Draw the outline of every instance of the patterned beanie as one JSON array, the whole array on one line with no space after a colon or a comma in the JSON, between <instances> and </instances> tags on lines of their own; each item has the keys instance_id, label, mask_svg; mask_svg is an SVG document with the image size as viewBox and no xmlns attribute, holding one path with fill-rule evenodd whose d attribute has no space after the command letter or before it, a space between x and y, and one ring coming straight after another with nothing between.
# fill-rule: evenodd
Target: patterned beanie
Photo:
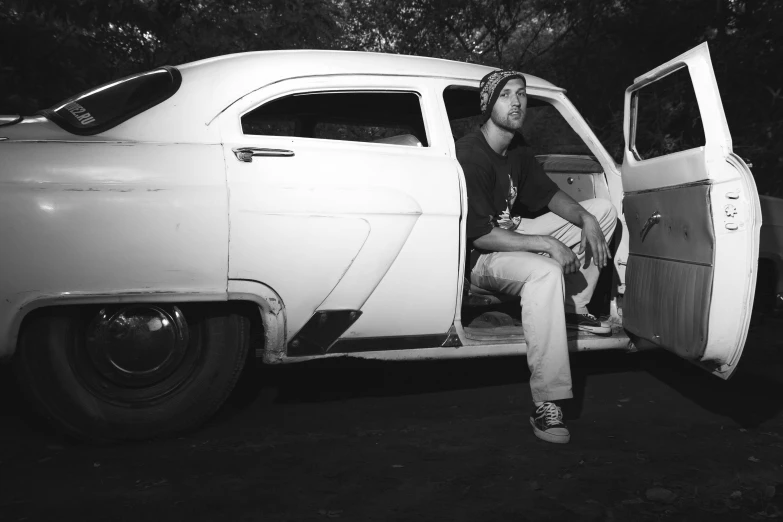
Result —
<instances>
[{"instance_id":1,"label":"patterned beanie","mask_svg":"<svg viewBox=\"0 0 783 522\"><path fill-rule=\"evenodd\" d=\"M516 78L521 79L526 86L525 77L519 72L511 70L496 70L489 73L482 78L480 82L480 105L484 123L489 119L494 105L502 89L509 80Z\"/></svg>"}]
</instances>

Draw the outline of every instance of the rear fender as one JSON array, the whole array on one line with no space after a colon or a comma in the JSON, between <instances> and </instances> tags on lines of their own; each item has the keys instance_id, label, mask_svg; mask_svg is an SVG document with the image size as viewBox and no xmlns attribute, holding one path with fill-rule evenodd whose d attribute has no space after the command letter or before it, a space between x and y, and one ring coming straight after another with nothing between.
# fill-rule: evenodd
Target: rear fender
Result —
<instances>
[{"instance_id":1,"label":"rear fender","mask_svg":"<svg viewBox=\"0 0 783 522\"><path fill-rule=\"evenodd\" d=\"M103 304L150 303L216 302L227 302L227 296L225 292L218 292L212 293L200 292L164 291L118 293L108 294L80 294L76 292L63 292L56 294L31 294L16 300L4 299L0 306L0 359L8 359L12 357L16 350L21 325L25 317L35 310L47 307L57 306Z\"/></svg>"},{"instance_id":2,"label":"rear fender","mask_svg":"<svg viewBox=\"0 0 783 522\"><path fill-rule=\"evenodd\" d=\"M245 280L229 280L227 293L193 293L178 291L163 291L136 293L80 295L67 292L55 295L38 295L12 307L15 310L3 315L10 318L5 324L0 324L0 340L0 359L9 359L15 352L21 325L25 317L35 310L55 306L105 304L144 303L224 302L231 301L251 302L258 306L264 330L264 346L256 348L256 356L262 357L264 362L272 364L281 362L285 354L285 310L281 297L273 290L260 282ZM11 308L6 301L0 308Z\"/></svg>"}]
</instances>

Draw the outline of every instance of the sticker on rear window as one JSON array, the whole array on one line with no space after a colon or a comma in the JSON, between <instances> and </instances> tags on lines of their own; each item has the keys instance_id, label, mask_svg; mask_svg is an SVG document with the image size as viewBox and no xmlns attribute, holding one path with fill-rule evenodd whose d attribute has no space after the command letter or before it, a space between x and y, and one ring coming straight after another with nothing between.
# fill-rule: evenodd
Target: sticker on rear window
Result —
<instances>
[{"instance_id":1,"label":"sticker on rear window","mask_svg":"<svg viewBox=\"0 0 783 522\"><path fill-rule=\"evenodd\" d=\"M77 122L83 126L86 126L96 121L94 117L82 106L75 102L71 102L63 108L70 113L77 121Z\"/></svg>"},{"instance_id":2,"label":"sticker on rear window","mask_svg":"<svg viewBox=\"0 0 783 522\"><path fill-rule=\"evenodd\" d=\"M106 131L168 99L179 89L182 80L179 72L175 67L164 66L153 70L119 79L84 92L41 112L46 117L64 129L72 133L82 135L93 135Z\"/></svg>"}]
</instances>

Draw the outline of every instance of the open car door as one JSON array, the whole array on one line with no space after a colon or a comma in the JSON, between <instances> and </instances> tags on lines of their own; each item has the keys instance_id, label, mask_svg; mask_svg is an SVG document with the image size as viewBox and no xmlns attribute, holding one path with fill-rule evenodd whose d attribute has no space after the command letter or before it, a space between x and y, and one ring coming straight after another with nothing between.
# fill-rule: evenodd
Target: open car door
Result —
<instances>
[{"instance_id":1,"label":"open car door","mask_svg":"<svg viewBox=\"0 0 783 522\"><path fill-rule=\"evenodd\" d=\"M622 168L623 206L629 240L629 256L626 269L626 289L623 306L623 324L628 331L699 365L726 380L736 368L747 336L755 290L761 220L759 197L750 170L743 160L733 153L732 143L706 42L640 77L626 90L624 125L625 148Z\"/></svg>"}]
</instances>

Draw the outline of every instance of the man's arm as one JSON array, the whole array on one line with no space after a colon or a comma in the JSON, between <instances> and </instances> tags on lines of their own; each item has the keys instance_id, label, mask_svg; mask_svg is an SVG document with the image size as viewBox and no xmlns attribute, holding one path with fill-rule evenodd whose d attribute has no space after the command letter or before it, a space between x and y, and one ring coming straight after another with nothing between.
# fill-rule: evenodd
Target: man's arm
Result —
<instances>
[{"instance_id":1,"label":"man's arm","mask_svg":"<svg viewBox=\"0 0 783 522\"><path fill-rule=\"evenodd\" d=\"M474 246L483 250L503 252L522 251L547 254L562 266L564 274L576 273L579 269L577 256L561 242L549 236L524 234L496 227L488 233L473 240Z\"/></svg>"},{"instance_id":2,"label":"man's arm","mask_svg":"<svg viewBox=\"0 0 783 522\"><path fill-rule=\"evenodd\" d=\"M544 252L549 253L550 247L548 239L552 239L546 236L523 234L497 227L495 227L487 234L475 239L473 245L483 250L502 252L522 251L533 252Z\"/></svg>"},{"instance_id":3,"label":"man's arm","mask_svg":"<svg viewBox=\"0 0 783 522\"><path fill-rule=\"evenodd\" d=\"M579 253L583 253L589 244L590 252L585 258L585 267L589 262L590 253L599 268L605 267L611 257L609 249L597 219L565 192L558 190L551 199L548 205L549 210L566 220L580 227L582 231Z\"/></svg>"}]
</instances>

